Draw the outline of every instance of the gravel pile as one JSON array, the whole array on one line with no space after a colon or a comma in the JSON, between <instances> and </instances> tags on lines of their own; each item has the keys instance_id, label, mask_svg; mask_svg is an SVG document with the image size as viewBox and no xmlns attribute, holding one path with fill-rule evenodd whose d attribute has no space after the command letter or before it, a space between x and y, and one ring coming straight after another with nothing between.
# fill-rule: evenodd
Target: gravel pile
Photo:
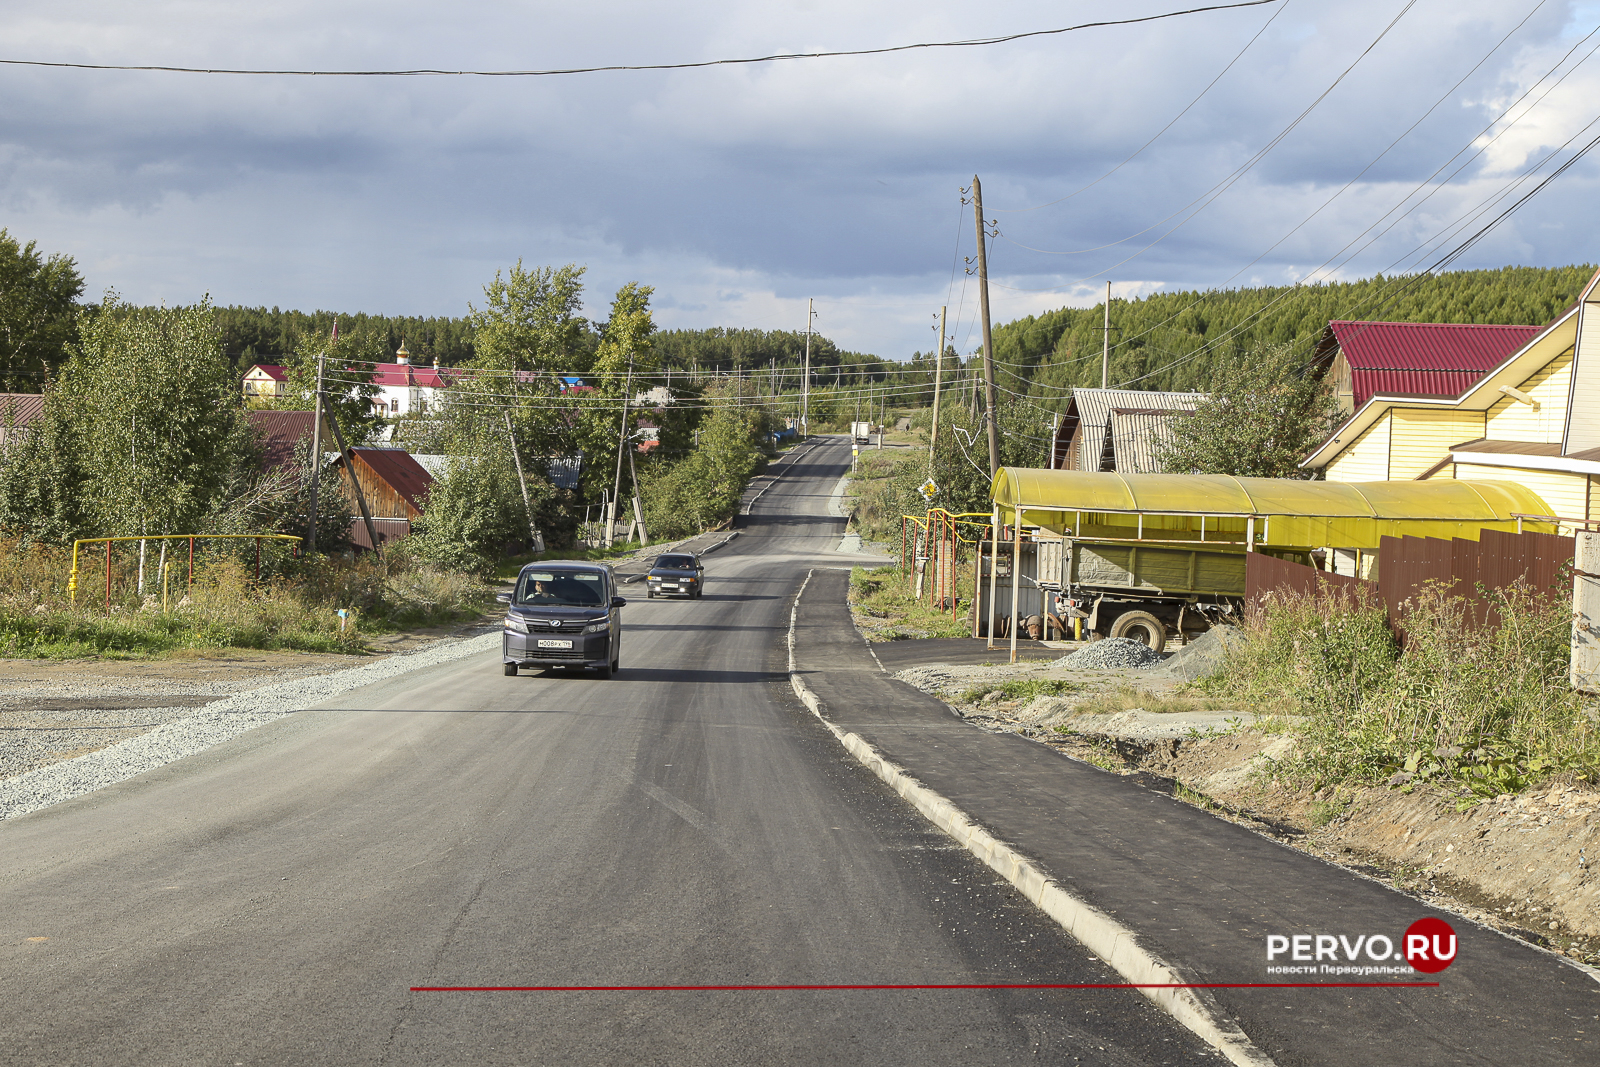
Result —
<instances>
[{"instance_id":1,"label":"gravel pile","mask_svg":"<svg viewBox=\"0 0 1600 1067\"><path fill-rule=\"evenodd\" d=\"M210 702L199 708L140 708L142 715L177 716L140 735L78 757L42 767L0 781L0 820L22 815L131 778L223 742L280 717L320 703L341 693L425 667L497 651L502 636L498 630L465 640L440 641L413 652L401 654L347 670L288 680ZM99 742L86 737L86 744Z\"/></svg>"},{"instance_id":2,"label":"gravel pile","mask_svg":"<svg viewBox=\"0 0 1600 1067\"><path fill-rule=\"evenodd\" d=\"M1162 656L1141 642L1126 638L1108 638L1089 644L1058 661L1060 665L1073 669L1099 670L1125 668L1146 668L1162 662Z\"/></svg>"},{"instance_id":3,"label":"gravel pile","mask_svg":"<svg viewBox=\"0 0 1600 1067\"><path fill-rule=\"evenodd\" d=\"M1244 642L1245 638L1237 627L1219 624L1184 646L1171 656L1153 676L1183 681L1191 681L1211 675L1220 669L1229 649Z\"/></svg>"}]
</instances>

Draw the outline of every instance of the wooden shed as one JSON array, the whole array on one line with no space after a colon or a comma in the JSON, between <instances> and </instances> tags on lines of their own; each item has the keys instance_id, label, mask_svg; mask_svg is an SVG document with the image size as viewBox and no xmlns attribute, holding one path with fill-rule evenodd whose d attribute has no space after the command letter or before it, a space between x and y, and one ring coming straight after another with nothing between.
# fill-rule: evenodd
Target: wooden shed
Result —
<instances>
[{"instance_id":1,"label":"wooden shed","mask_svg":"<svg viewBox=\"0 0 1600 1067\"><path fill-rule=\"evenodd\" d=\"M400 449L356 448L351 451L352 461L348 466L340 461L351 506L358 514L352 528L352 539L358 547L373 548L354 495L349 489L352 471L370 510L380 543L406 536L410 533L412 520L420 516L434 479L408 452Z\"/></svg>"}]
</instances>

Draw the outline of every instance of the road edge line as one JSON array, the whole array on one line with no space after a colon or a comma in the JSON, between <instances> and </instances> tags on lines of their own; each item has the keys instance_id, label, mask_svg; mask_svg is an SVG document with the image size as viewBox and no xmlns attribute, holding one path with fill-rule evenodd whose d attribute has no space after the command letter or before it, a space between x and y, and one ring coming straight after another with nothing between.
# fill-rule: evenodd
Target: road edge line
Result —
<instances>
[{"instance_id":1,"label":"road edge line","mask_svg":"<svg viewBox=\"0 0 1600 1067\"><path fill-rule=\"evenodd\" d=\"M820 700L803 681L795 662L795 634L800 600L816 568L810 569L793 599L787 636L788 670L793 692L854 758L880 778L927 819L1005 879L1075 939L1096 954L1131 984L1178 984L1184 981L1170 965L1139 945L1134 931L1072 894L1006 844L995 838L950 800L933 791L875 749L870 742L828 720ZM1271 1057L1255 1046L1243 1030L1203 1000L1194 989L1140 989L1146 997L1238 1067L1276 1067Z\"/></svg>"}]
</instances>

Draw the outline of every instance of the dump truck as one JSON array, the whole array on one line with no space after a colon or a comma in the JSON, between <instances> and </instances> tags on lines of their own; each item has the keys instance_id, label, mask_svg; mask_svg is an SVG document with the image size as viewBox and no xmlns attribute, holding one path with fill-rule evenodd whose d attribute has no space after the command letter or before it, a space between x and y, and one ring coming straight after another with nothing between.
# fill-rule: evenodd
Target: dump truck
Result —
<instances>
[{"instance_id":1,"label":"dump truck","mask_svg":"<svg viewBox=\"0 0 1600 1067\"><path fill-rule=\"evenodd\" d=\"M1256 552L1334 572L1370 578L1382 536L1461 537L1476 541L1484 529L1556 532L1552 511L1538 495L1518 483L1450 480L1343 483L1205 475L1144 475L1002 467L990 487L997 521L1011 530L1032 528L1031 534L986 549L997 571L994 584L996 618L1011 616L1014 598L1018 617L1049 612L1081 620L1082 627L1103 637L1131 637L1161 651L1170 636L1193 636L1226 618L1239 618L1245 600L1246 554ZM989 617L987 589L979 589L979 614ZM1000 574L1013 588L1002 594Z\"/></svg>"}]
</instances>

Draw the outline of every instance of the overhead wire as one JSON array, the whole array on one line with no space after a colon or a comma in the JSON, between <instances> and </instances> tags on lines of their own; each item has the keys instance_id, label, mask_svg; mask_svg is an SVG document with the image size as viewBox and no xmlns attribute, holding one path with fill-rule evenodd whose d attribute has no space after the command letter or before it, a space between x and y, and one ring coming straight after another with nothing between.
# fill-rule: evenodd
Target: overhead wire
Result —
<instances>
[{"instance_id":1,"label":"overhead wire","mask_svg":"<svg viewBox=\"0 0 1600 1067\"><path fill-rule=\"evenodd\" d=\"M1093 181L1055 200L1029 208L1011 209L995 208L996 214L1023 214L1054 206L1085 192L1109 178L1135 159L1164 135L1205 97L1234 66L1287 8L1290 0L1283 0L1282 4L1217 75L1187 105L1153 136L1127 157Z\"/></svg>"},{"instance_id":2,"label":"overhead wire","mask_svg":"<svg viewBox=\"0 0 1600 1067\"><path fill-rule=\"evenodd\" d=\"M1499 138L1503 136L1529 115L1542 101L1600 49L1600 43L1594 47L1564 73L1547 87L1544 92L1522 113L1505 126L1492 138L1488 142L1480 143L1480 139L1497 125L1501 123L1516 110L1518 106L1554 75L1583 44L1600 31L1600 26L1597 26L1577 42L1540 77L1504 108L1478 133L1473 136L1464 147L1455 153L1426 178L1421 181L1392 207L1379 216L1377 220L1358 234L1316 268L1308 273L1306 280L1297 283L1276 296L1265 306L1250 314L1245 321L1236 325L1220 337L1207 339L1207 343L1189 356L1183 357L1179 362L1171 363L1139 377L1126 384L1131 384L1167 370L1188 360L1212 347L1219 341L1224 340L1240 331L1246 326L1270 313L1275 306L1295 295L1307 285L1314 284L1315 280L1337 259L1346 252L1385 218L1402 208L1413 196L1441 173L1455 160L1474 145L1478 145L1478 150L1471 155L1442 183L1438 185L1422 200L1396 217L1388 226L1381 230L1361 248L1357 249L1344 259L1340 265L1347 262L1357 254L1399 223L1402 219L1413 212L1424 203L1453 180L1462 170L1491 147ZM1408 259L1425 254L1425 250L1432 242L1446 240L1451 232L1457 232L1473 218L1479 217L1486 208L1481 204L1476 214L1470 214L1447 226L1432 237L1398 259L1384 270L1391 271ZM1112 347L1113 352L1120 348L1127 346L1157 329L1173 321L1205 298L1202 293L1195 300L1168 317L1139 333L1125 338ZM1519 182L1526 180L1529 174L1525 173L1501 188L1499 195L1491 202L1496 202L1512 191ZM1496 50L1504 44L1504 38L1500 43L1472 69L1476 70ZM1540 167L1561 150L1558 148L1539 162ZM1583 131L1581 130L1560 147L1571 144ZM1537 7L1523 20L1524 24L1538 9ZM1232 276L1236 277L1244 269L1248 269L1248 265ZM1366 306L1366 301L1355 309ZM1594 124L1592 122L1583 129L1587 129Z\"/></svg>"},{"instance_id":3,"label":"overhead wire","mask_svg":"<svg viewBox=\"0 0 1600 1067\"><path fill-rule=\"evenodd\" d=\"M1004 239L1030 251L1052 255L1075 255L1102 250L1129 242L1180 216L1184 216L1178 223L1135 252L1097 272L1064 285L1041 289L1024 289L1008 286L1002 288L1028 292L1051 292L1096 279L1136 258L1181 228L1218 199L1253 169L1314 111L1384 39L1420 0L1406 0L1404 6L1384 28L1329 86L1325 89L1282 130L1242 164L1209 189L1183 207L1141 230L1112 242L1091 248L1068 251L1053 251L1022 245L1008 237Z\"/></svg>"},{"instance_id":4,"label":"overhead wire","mask_svg":"<svg viewBox=\"0 0 1600 1067\"><path fill-rule=\"evenodd\" d=\"M1088 22L1065 27L962 40L927 42L863 49L769 54L763 56L651 64L612 64L567 68L488 70L423 68L350 70L254 69L143 64L104 64L0 58L0 65L81 70L195 74L314 77L544 77L609 72L680 70L804 60L882 55L909 51L993 46L1036 37L1061 35L1090 29L1139 24L1197 14L1267 5L1279 0L1237 0L1233 2L1129 18Z\"/></svg>"}]
</instances>

